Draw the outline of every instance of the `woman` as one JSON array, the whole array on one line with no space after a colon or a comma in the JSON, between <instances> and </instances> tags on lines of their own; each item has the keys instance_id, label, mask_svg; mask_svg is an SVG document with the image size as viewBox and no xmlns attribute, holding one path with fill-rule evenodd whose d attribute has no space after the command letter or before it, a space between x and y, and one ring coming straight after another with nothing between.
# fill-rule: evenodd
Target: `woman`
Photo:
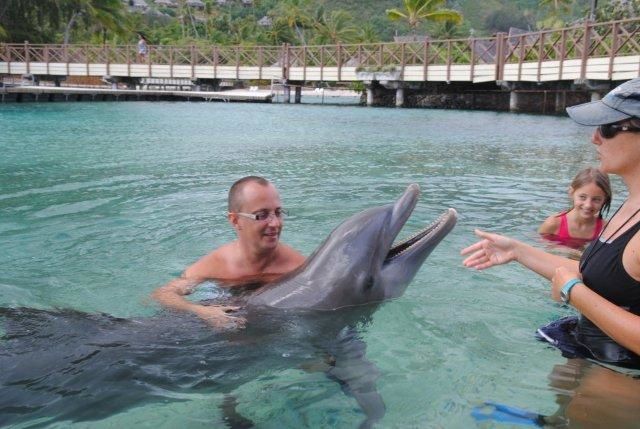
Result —
<instances>
[{"instance_id":1,"label":"woman","mask_svg":"<svg viewBox=\"0 0 640 429\"><path fill-rule=\"evenodd\" d=\"M578 319L565 319L538 330L542 336L570 356L591 358L628 367L640 368L640 77L618 86L601 100L567 108L569 116L582 125L598 126L591 137L599 156L601 172L619 175L628 189L628 198L608 222L598 238L589 245L579 262L548 253L511 238L476 230L481 240L463 250L461 255L467 255L463 265L480 270L515 261L552 281L552 299L572 305L581 313Z\"/></svg>"},{"instance_id":2,"label":"woman","mask_svg":"<svg viewBox=\"0 0 640 429\"><path fill-rule=\"evenodd\" d=\"M138 54L138 62L145 62L148 54L148 44L146 39L144 35L140 34L139 35L139 40L137 44Z\"/></svg>"}]
</instances>

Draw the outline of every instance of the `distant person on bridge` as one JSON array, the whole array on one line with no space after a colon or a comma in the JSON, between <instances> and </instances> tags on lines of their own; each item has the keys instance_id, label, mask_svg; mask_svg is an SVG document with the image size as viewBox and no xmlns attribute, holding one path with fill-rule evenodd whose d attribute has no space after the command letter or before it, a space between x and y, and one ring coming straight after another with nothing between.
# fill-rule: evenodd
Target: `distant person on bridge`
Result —
<instances>
[{"instance_id":1,"label":"distant person on bridge","mask_svg":"<svg viewBox=\"0 0 640 429\"><path fill-rule=\"evenodd\" d=\"M142 62L140 63L146 62L147 57L149 52L148 43L144 35L143 34L139 34L139 40L137 44L137 56L138 62Z\"/></svg>"}]
</instances>

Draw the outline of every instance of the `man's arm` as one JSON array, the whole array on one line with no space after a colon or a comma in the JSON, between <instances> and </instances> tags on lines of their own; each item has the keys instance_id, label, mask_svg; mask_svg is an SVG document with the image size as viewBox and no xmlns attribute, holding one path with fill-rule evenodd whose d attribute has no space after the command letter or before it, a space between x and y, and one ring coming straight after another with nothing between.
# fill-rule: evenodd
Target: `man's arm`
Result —
<instances>
[{"instance_id":1,"label":"man's arm","mask_svg":"<svg viewBox=\"0 0 640 429\"><path fill-rule=\"evenodd\" d=\"M227 313L238 309L238 307L226 306L206 306L192 302L183 297L190 294L194 291L196 286L202 283L203 279L182 277L173 280L153 292L151 296L164 307L176 311L191 312L212 325L218 328L223 328L232 325L243 327L246 321L242 318L229 316Z\"/></svg>"},{"instance_id":2,"label":"man's arm","mask_svg":"<svg viewBox=\"0 0 640 429\"><path fill-rule=\"evenodd\" d=\"M184 276L173 280L161 287L155 290L152 294L152 298L158 302L163 306L170 309L178 311L192 311L198 305L185 299L184 296L191 294L199 283L203 281L200 279L183 277Z\"/></svg>"}]
</instances>

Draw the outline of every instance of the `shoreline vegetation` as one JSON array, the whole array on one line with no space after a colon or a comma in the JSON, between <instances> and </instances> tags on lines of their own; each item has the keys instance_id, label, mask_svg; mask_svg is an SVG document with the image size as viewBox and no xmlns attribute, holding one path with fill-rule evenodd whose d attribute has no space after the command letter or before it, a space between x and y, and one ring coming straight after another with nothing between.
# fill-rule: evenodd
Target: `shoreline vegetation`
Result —
<instances>
[{"instance_id":1,"label":"shoreline vegetation","mask_svg":"<svg viewBox=\"0 0 640 429\"><path fill-rule=\"evenodd\" d=\"M602 0L596 3L590 0L488 0L481 2L474 0L378 0L374 2L367 0L144 0L137 1L109 0L6 0L4 6L0 6L0 42L10 43L61 44L136 44L142 34L150 45L190 46L195 45L243 46L312 45L391 42L397 39L437 40L473 37L486 37L515 28L526 32L561 28L586 21L603 22L634 17L640 15L640 3L627 0Z\"/></svg>"}]
</instances>

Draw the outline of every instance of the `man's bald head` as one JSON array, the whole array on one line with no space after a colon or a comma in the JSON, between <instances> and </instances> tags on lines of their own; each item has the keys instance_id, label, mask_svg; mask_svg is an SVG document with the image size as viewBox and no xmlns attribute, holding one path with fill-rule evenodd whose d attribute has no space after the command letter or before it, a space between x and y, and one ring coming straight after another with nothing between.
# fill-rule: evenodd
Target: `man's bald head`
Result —
<instances>
[{"instance_id":1,"label":"man's bald head","mask_svg":"<svg viewBox=\"0 0 640 429\"><path fill-rule=\"evenodd\" d=\"M259 176L246 176L236 181L231 187L229 191L228 200L228 212L233 213L241 211L244 202L243 197L243 191L246 185L251 183L255 183L265 187L271 185L271 182L264 178Z\"/></svg>"}]
</instances>

